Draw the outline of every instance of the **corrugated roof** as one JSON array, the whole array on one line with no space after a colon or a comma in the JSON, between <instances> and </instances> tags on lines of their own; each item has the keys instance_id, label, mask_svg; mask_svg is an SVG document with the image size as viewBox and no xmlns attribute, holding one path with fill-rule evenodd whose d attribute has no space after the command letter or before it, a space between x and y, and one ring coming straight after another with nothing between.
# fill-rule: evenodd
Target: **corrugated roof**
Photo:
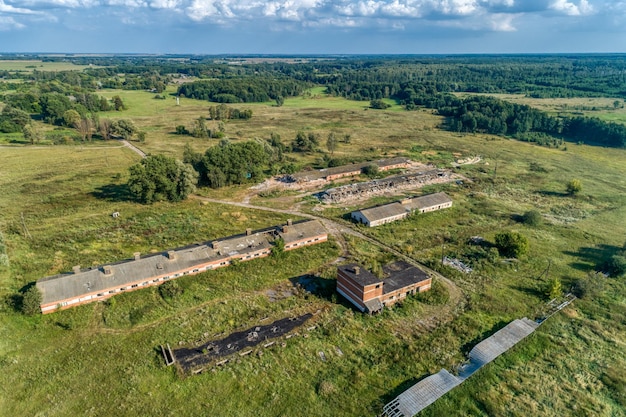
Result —
<instances>
[{"instance_id":1,"label":"corrugated roof","mask_svg":"<svg viewBox=\"0 0 626 417\"><path fill-rule=\"evenodd\" d=\"M443 369L438 373L430 376L422 380L401 394L383 408L386 416L391 417L411 417L423 410L442 396L449 391L460 384L462 380L449 373L447 370Z\"/></svg>"},{"instance_id":2,"label":"corrugated roof","mask_svg":"<svg viewBox=\"0 0 626 417\"><path fill-rule=\"evenodd\" d=\"M469 353L470 362L480 367L490 362L500 355L508 350L524 338L533 332L540 324L526 318L515 320L502 329L498 331L488 338L476 345Z\"/></svg>"},{"instance_id":3,"label":"corrugated roof","mask_svg":"<svg viewBox=\"0 0 626 417\"><path fill-rule=\"evenodd\" d=\"M196 247L174 251L175 257L171 259L164 253L146 257L136 260L130 260L110 265L112 273L108 276L104 271L104 267L83 270L79 273L58 275L44 278L37 281L37 287L41 290L43 297L42 304L49 304L68 299L74 299L89 293L104 291L113 287L120 287L143 280L147 280L159 275L165 275L193 267L195 265L221 258L212 248L205 245L200 245Z\"/></svg>"},{"instance_id":4,"label":"corrugated roof","mask_svg":"<svg viewBox=\"0 0 626 417\"><path fill-rule=\"evenodd\" d=\"M216 248L211 247L214 243L200 244L145 257L135 260L127 260L108 265L113 273L105 274L104 266L96 268L82 270L78 273L57 275L43 278L37 281L37 286L42 293L43 297L42 305L55 303L70 299L74 299L90 293L103 292L112 288L120 288L130 284L150 280L157 276L169 275L178 271L191 269L195 266L227 258L233 255L254 252L271 246L268 239L269 235L280 228L274 227L264 231L249 235L238 235L216 241ZM326 232L322 224L316 220L293 224L287 233L280 233L286 243L304 238L317 236ZM172 259L168 256L168 252L173 254Z\"/></svg>"},{"instance_id":5,"label":"corrugated roof","mask_svg":"<svg viewBox=\"0 0 626 417\"><path fill-rule=\"evenodd\" d=\"M416 210L428 208L444 204L451 203L452 199L448 195L443 192L438 193L430 194L410 199L403 204L406 207L411 210Z\"/></svg>"},{"instance_id":6,"label":"corrugated roof","mask_svg":"<svg viewBox=\"0 0 626 417\"><path fill-rule=\"evenodd\" d=\"M296 223L289 226L283 226L278 232L280 236L286 244L304 239L311 238L322 235L327 234L326 230L322 224L317 220L310 220Z\"/></svg>"},{"instance_id":7,"label":"corrugated roof","mask_svg":"<svg viewBox=\"0 0 626 417\"><path fill-rule=\"evenodd\" d=\"M401 204L397 202L388 204L374 207L357 211L361 213L370 223L381 220L394 217L400 215L407 213L407 209Z\"/></svg>"}]
</instances>

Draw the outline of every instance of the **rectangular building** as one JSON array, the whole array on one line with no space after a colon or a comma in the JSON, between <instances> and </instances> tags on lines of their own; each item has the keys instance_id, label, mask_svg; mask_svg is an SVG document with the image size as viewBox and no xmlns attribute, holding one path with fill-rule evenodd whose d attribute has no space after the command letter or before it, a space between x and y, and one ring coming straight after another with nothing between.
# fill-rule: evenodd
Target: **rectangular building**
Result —
<instances>
[{"instance_id":1,"label":"rectangular building","mask_svg":"<svg viewBox=\"0 0 626 417\"><path fill-rule=\"evenodd\" d=\"M355 211L351 213L352 219L370 227L374 227L406 218L413 212L423 213L448 208L452 206L452 199L446 194L441 192L413 198L408 198L397 202Z\"/></svg>"},{"instance_id":2,"label":"rectangular building","mask_svg":"<svg viewBox=\"0 0 626 417\"><path fill-rule=\"evenodd\" d=\"M390 306L404 299L409 295L430 290L432 283L432 278L422 270L403 261L399 261L383 267L383 273L385 277L381 279L358 264L351 264L339 266L337 272L337 291L362 312L373 313L381 311L386 306Z\"/></svg>"},{"instance_id":3,"label":"rectangular building","mask_svg":"<svg viewBox=\"0 0 626 417\"><path fill-rule=\"evenodd\" d=\"M106 299L116 294L161 284L166 281L186 275L192 275L230 265L233 260L246 261L270 255L273 241L277 235L281 236L290 250L327 241L327 232L317 219L293 224L290 220L287 226L278 226L254 233L249 229L244 234L213 241L210 243L200 244L143 257L137 252L133 259L93 268L82 269L78 266L74 267L73 273L57 275L43 278L37 281L36 285L42 294L41 310L44 314L82 304Z\"/></svg>"}]
</instances>

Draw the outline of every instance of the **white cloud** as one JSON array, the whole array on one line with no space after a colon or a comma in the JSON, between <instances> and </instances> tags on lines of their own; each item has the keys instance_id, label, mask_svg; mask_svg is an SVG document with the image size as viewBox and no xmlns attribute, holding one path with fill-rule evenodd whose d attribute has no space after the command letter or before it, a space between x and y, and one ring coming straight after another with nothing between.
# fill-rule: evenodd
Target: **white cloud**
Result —
<instances>
[{"instance_id":1,"label":"white cloud","mask_svg":"<svg viewBox=\"0 0 626 417\"><path fill-rule=\"evenodd\" d=\"M176 10L180 7L182 2L179 0L152 0L149 4L150 7L157 9L169 9Z\"/></svg>"},{"instance_id":2,"label":"white cloud","mask_svg":"<svg viewBox=\"0 0 626 417\"><path fill-rule=\"evenodd\" d=\"M17 29L21 29L25 27L24 25L16 21L13 17L0 15L0 31L8 31ZM1 12L4 9L0 9Z\"/></svg>"},{"instance_id":3,"label":"white cloud","mask_svg":"<svg viewBox=\"0 0 626 417\"><path fill-rule=\"evenodd\" d=\"M489 16L490 26L493 31L500 32L512 32L517 30L513 23L515 15L509 14L493 14Z\"/></svg>"},{"instance_id":4,"label":"white cloud","mask_svg":"<svg viewBox=\"0 0 626 417\"><path fill-rule=\"evenodd\" d=\"M550 8L556 11L561 12L567 15L571 16L575 16L586 15L591 14L594 10L593 6L589 4L588 0L580 0L578 5L573 2L566 0L556 0L551 3Z\"/></svg>"},{"instance_id":5,"label":"white cloud","mask_svg":"<svg viewBox=\"0 0 626 417\"><path fill-rule=\"evenodd\" d=\"M18 8L11 5L7 5L3 0L0 0L0 13L23 14L35 14L36 12L29 9L22 8ZM10 24L9 20L11 19L7 17L3 20L6 20ZM0 17L4 17L5 16L0 16Z\"/></svg>"}]
</instances>

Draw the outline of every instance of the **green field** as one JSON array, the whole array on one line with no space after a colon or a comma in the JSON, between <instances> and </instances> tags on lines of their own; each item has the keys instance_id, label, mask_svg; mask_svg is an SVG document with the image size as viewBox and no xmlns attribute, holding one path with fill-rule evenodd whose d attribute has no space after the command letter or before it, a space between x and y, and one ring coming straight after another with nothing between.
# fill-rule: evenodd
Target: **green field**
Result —
<instances>
[{"instance_id":1,"label":"green field","mask_svg":"<svg viewBox=\"0 0 626 417\"><path fill-rule=\"evenodd\" d=\"M23 72L33 72L34 70L41 71L74 71L72 70L80 71L90 66L85 65L79 65L68 62L45 62L38 60L0 60L0 71Z\"/></svg>"},{"instance_id":2,"label":"green field","mask_svg":"<svg viewBox=\"0 0 626 417\"><path fill-rule=\"evenodd\" d=\"M334 291L334 265L341 252L336 241L284 254L284 259L264 258L221 270L178 279L185 293L174 300L164 300L156 287L117 296L108 302L90 304L46 316L26 317L13 309L13 295L40 277L72 269L72 265L92 266L132 257L133 252L149 253L285 222L287 215L194 200L145 206L129 201L125 185L129 168L140 157L116 144L0 147L0 230L5 238L10 265L0 270L0 415L91 415L350 416L379 415L384 404L424 376L459 365L472 346L513 319L536 314L547 300L544 289L550 278L558 277L566 290L593 272L595 265L625 244L626 228L626 150L568 144L558 150L486 135L459 135L437 129L442 120L428 111L371 110L366 103L324 96L319 88L306 98L287 99L281 108L270 103L233 105L254 110L249 121L227 121L225 134L233 141L267 137L275 131L288 143L299 130L352 135L351 144L340 144L335 156L376 158L398 154L447 168L455 158L482 155L483 161L457 169L464 183L427 187L424 191L446 191L454 199L454 208L371 229L356 226L358 230L442 271L463 291L463 300L453 312L435 298L413 299L378 316L361 316ZM626 322L625 281L592 275L592 291L546 323L538 331L428 409L421 415L529 416L626 416ZM157 348L162 343L189 345L257 325L264 318L277 319L319 309L315 330L264 351L263 356L246 356L214 371L187 377L164 365ZM107 97L119 94L130 109L99 116L131 119L148 134L146 142L136 144L147 152L180 156L187 142L200 152L218 141L173 135L174 127L208 115L209 102L153 98L154 94L138 91L104 91ZM439 266L442 251L449 256L470 260L477 250L467 239L478 234L489 241L501 230L518 230L530 239L530 253L518 262L477 260L472 275ZM348 210L398 198L393 196L320 211L310 198L288 193L275 197L252 197L252 203L283 208L292 206L345 223ZM379 247L355 237L346 238L352 257L365 263L390 259ZM250 190L242 186L224 190L201 190L202 195L239 202ZM291 278L313 275L319 287L312 295L293 290ZM543 224L530 228L515 219L529 209L540 210ZM574 177L583 181L583 191L576 197L565 196L565 183ZM289 154L300 166L321 160L322 151L305 155ZM269 288L286 294L277 300L267 296ZM439 315L455 319L438 321Z\"/></svg>"}]
</instances>

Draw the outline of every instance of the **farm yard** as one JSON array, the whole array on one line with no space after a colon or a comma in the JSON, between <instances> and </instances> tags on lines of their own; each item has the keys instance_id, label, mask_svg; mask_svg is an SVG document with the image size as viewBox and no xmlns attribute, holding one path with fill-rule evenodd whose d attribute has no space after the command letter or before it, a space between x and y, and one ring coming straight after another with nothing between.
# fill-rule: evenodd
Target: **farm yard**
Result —
<instances>
[{"instance_id":1,"label":"farm yard","mask_svg":"<svg viewBox=\"0 0 626 417\"><path fill-rule=\"evenodd\" d=\"M275 132L288 144L300 131L351 136L333 150L332 156L348 164L400 156L452 172L457 180L385 193L356 201L326 204L312 195L325 189L372 180L365 174L324 183L317 190L267 189L251 183L218 188L201 187L186 201L140 204L131 198L128 186L129 168L142 158L116 140L28 145L13 134L0 134L0 241L9 261L0 268L0 415L204 415L208 412L226 416L330 415L345 416L379 415L385 405L422 378L462 363L472 347L516 318L539 316L549 298L546 290L557 277L564 291L575 291L579 298L506 353L418 415L440 415L626 415L625 280L597 274L597 265L621 250L626 234L626 150L568 142L559 147L548 147L484 133L454 132L441 129L446 120L428 108L407 112L393 99L386 110L370 109L366 102L326 95L319 86L278 106L271 102L233 104L253 111L250 120L225 120L222 133L232 143L268 138ZM176 291L152 287L47 315L24 316L19 310L19 292L42 277L71 271L73 266L93 267L131 258L133 253L157 254L165 250L312 216L328 221L329 242L176 279ZM147 90L101 90L104 97L120 96L128 110L101 112L99 118L130 119L146 134L145 141L130 140L148 155L165 154L182 160L186 145L198 153L219 144L220 139L175 134L176 125L190 126L214 104L184 97L177 107L170 85L163 101ZM432 288L376 315L363 315L335 291L337 265L351 260L374 270L399 259L394 250L450 279L451 286L436 278ZM315 313L315 328L255 355L240 356L191 377L165 365L159 346L197 348L259 325ZM372 229L353 222L350 212L406 198L445 191L454 204L445 210L417 214ZM498 255L495 245L498 232L519 232L528 239L528 252L518 258ZM316 151L286 154L297 169L315 169L330 157L323 144ZM528 104L558 109L568 101L534 99ZM575 178L583 183L578 195L568 195L565 183ZM525 212L538 210L541 220L533 225L522 221ZM445 256L472 268L465 270L442 263ZM476 159L474 164L452 165L462 159Z\"/></svg>"}]
</instances>

